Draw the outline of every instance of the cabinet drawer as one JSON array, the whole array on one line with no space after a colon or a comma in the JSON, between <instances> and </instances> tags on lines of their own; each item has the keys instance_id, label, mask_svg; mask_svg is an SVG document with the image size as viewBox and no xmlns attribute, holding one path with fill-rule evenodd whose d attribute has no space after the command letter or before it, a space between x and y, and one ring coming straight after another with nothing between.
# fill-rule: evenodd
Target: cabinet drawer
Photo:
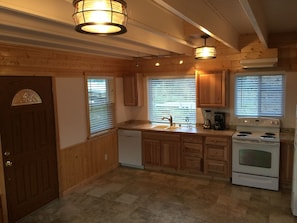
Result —
<instances>
[{"instance_id":1,"label":"cabinet drawer","mask_svg":"<svg viewBox=\"0 0 297 223\"><path fill-rule=\"evenodd\" d=\"M222 161L206 160L205 166L205 170L206 174L211 174L215 175L228 176L228 167L227 163Z\"/></svg>"},{"instance_id":2,"label":"cabinet drawer","mask_svg":"<svg viewBox=\"0 0 297 223\"><path fill-rule=\"evenodd\" d=\"M207 146L206 149L206 158L209 159L220 160L225 161L229 160L227 159L227 155L226 148L224 147L217 147Z\"/></svg>"},{"instance_id":3,"label":"cabinet drawer","mask_svg":"<svg viewBox=\"0 0 297 223\"><path fill-rule=\"evenodd\" d=\"M201 144L185 143L183 145L183 154L185 155L197 157L201 157L202 159L203 155L203 145Z\"/></svg>"},{"instance_id":4,"label":"cabinet drawer","mask_svg":"<svg viewBox=\"0 0 297 223\"><path fill-rule=\"evenodd\" d=\"M202 136L200 136L196 134L184 134L183 137L183 142L196 143L202 143L203 139Z\"/></svg>"},{"instance_id":5,"label":"cabinet drawer","mask_svg":"<svg viewBox=\"0 0 297 223\"><path fill-rule=\"evenodd\" d=\"M144 131L143 134L143 138L149 139L153 139L165 141L165 140L172 141L180 141L180 134L176 133L164 133L149 131Z\"/></svg>"},{"instance_id":6,"label":"cabinet drawer","mask_svg":"<svg viewBox=\"0 0 297 223\"><path fill-rule=\"evenodd\" d=\"M227 137L206 137L205 140L205 144L220 145L228 145L228 141L229 141Z\"/></svg>"},{"instance_id":7,"label":"cabinet drawer","mask_svg":"<svg viewBox=\"0 0 297 223\"><path fill-rule=\"evenodd\" d=\"M186 169L190 170L188 169L194 170L191 172L202 172L203 170L203 159L197 158L192 157L184 156L183 161L183 169L188 170Z\"/></svg>"}]
</instances>

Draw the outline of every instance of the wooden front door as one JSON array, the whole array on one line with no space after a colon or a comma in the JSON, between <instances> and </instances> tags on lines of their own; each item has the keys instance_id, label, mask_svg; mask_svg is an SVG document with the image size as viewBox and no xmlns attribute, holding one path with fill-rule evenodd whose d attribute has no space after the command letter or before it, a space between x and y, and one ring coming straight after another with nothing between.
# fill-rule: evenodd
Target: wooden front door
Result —
<instances>
[{"instance_id":1,"label":"wooden front door","mask_svg":"<svg viewBox=\"0 0 297 223\"><path fill-rule=\"evenodd\" d=\"M9 222L14 222L52 200L58 197L58 182L55 125L52 90L52 82L50 77L0 77L0 129L5 180L7 202Z\"/></svg>"}]
</instances>

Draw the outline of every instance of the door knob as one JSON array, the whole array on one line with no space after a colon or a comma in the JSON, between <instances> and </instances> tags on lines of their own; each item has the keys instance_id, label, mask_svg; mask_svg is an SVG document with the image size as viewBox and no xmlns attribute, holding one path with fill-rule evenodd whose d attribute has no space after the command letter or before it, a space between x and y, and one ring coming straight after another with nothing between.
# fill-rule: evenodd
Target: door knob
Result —
<instances>
[{"instance_id":1,"label":"door knob","mask_svg":"<svg viewBox=\"0 0 297 223\"><path fill-rule=\"evenodd\" d=\"M5 166L8 167L12 167L13 164L11 160L10 162L9 160L5 162Z\"/></svg>"},{"instance_id":2,"label":"door knob","mask_svg":"<svg viewBox=\"0 0 297 223\"><path fill-rule=\"evenodd\" d=\"M10 156L10 152L9 151L5 151L4 154L4 156Z\"/></svg>"}]
</instances>

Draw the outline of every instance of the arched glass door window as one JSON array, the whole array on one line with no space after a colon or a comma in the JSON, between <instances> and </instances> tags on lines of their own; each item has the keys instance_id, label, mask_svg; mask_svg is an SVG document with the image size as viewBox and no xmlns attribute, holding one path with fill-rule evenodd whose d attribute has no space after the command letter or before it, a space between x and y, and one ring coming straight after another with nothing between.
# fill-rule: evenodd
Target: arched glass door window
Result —
<instances>
[{"instance_id":1,"label":"arched glass door window","mask_svg":"<svg viewBox=\"0 0 297 223\"><path fill-rule=\"evenodd\" d=\"M15 95L12 101L11 105L14 106L20 106L25 105L38 104L42 103L42 100L38 93L31 89L23 89L19 91L15 94Z\"/></svg>"}]
</instances>

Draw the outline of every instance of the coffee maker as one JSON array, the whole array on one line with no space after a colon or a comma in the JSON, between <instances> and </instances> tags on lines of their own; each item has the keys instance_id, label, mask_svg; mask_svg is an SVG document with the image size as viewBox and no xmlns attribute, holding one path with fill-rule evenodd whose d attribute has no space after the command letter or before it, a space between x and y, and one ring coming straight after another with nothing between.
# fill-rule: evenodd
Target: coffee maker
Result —
<instances>
[{"instance_id":1,"label":"coffee maker","mask_svg":"<svg viewBox=\"0 0 297 223\"><path fill-rule=\"evenodd\" d=\"M214 129L217 130L224 130L225 128L225 113L223 112L214 112Z\"/></svg>"}]
</instances>

